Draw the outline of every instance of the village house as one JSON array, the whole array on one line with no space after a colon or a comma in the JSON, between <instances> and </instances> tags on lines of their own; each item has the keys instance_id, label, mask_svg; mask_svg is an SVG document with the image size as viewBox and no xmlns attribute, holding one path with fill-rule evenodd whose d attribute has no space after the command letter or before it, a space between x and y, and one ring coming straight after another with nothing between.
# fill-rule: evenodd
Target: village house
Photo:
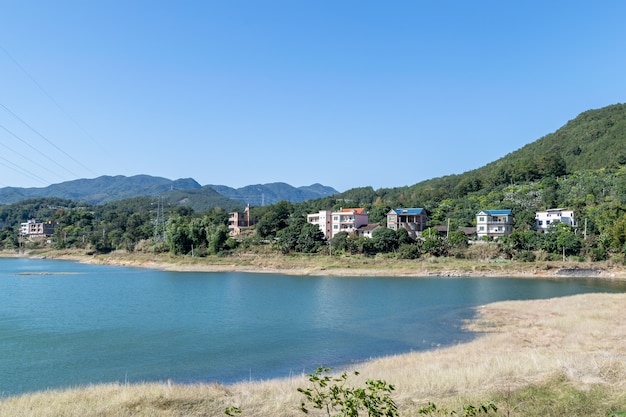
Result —
<instances>
[{"instance_id":1,"label":"village house","mask_svg":"<svg viewBox=\"0 0 626 417\"><path fill-rule=\"evenodd\" d=\"M455 230L464 233L468 239L472 239L476 238L476 227L466 227L460 226ZM450 230L449 226L445 225L438 225L432 227L438 231L440 236L446 237L454 230Z\"/></svg>"},{"instance_id":2,"label":"village house","mask_svg":"<svg viewBox=\"0 0 626 417\"><path fill-rule=\"evenodd\" d=\"M364 208L349 208L343 209L343 208L339 211L331 213L332 220L331 221L331 238L335 236L337 233L346 232L350 234L360 227L368 224L369 217Z\"/></svg>"},{"instance_id":3,"label":"village house","mask_svg":"<svg viewBox=\"0 0 626 417\"><path fill-rule=\"evenodd\" d=\"M574 216L574 211L569 209L561 208L555 208L537 212L535 217L536 221L536 230L540 231L547 232L550 225L557 223L565 223L573 227L577 226Z\"/></svg>"},{"instance_id":4,"label":"village house","mask_svg":"<svg viewBox=\"0 0 626 417\"><path fill-rule=\"evenodd\" d=\"M228 221L229 235L234 236L240 235L243 231L257 223L256 222L256 219L250 217L250 207L251 206L247 205L243 212L230 212Z\"/></svg>"},{"instance_id":5,"label":"village house","mask_svg":"<svg viewBox=\"0 0 626 417\"><path fill-rule=\"evenodd\" d=\"M325 239L327 239L331 236L332 224L332 214L331 210L321 210L317 213L307 215L307 222L313 224L318 225L323 234Z\"/></svg>"},{"instance_id":6,"label":"village house","mask_svg":"<svg viewBox=\"0 0 626 417\"><path fill-rule=\"evenodd\" d=\"M311 214L307 215L307 222L318 225L327 240L334 237L337 233L344 232L351 234L355 232L360 227L368 224L369 215L363 208L342 208L338 211L334 212L323 210L315 214Z\"/></svg>"},{"instance_id":7,"label":"village house","mask_svg":"<svg viewBox=\"0 0 626 417\"><path fill-rule=\"evenodd\" d=\"M481 210L476 216L476 231L478 239L482 239L484 237L496 239L510 234L512 232L514 220L511 209L505 209L501 210Z\"/></svg>"},{"instance_id":8,"label":"village house","mask_svg":"<svg viewBox=\"0 0 626 417\"><path fill-rule=\"evenodd\" d=\"M356 236L360 236L368 238L372 238L372 234L374 230L378 229L380 226L381 228L380 223L370 223L372 224L363 225L358 228L357 228L355 232Z\"/></svg>"},{"instance_id":9,"label":"village house","mask_svg":"<svg viewBox=\"0 0 626 417\"><path fill-rule=\"evenodd\" d=\"M395 231L403 228L407 230L410 237L415 238L419 237L421 233L426 227L427 216L426 211L422 208L397 208L390 210L387 214L387 227Z\"/></svg>"},{"instance_id":10,"label":"village house","mask_svg":"<svg viewBox=\"0 0 626 417\"><path fill-rule=\"evenodd\" d=\"M53 236L55 231L56 223L52 222L44 222L38 221L34 219L31 219L26 222L20 223L20 237L30 240L41 240Z\"/></svg>"}]
</instances>

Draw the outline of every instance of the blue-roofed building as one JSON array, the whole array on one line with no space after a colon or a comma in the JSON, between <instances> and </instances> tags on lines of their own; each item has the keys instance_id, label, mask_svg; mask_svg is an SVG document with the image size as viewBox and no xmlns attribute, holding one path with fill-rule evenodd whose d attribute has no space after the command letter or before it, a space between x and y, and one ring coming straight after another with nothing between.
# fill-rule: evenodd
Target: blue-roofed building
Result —
<instances>
[{"instance_id":1,"label":"blue-roofed building","mask_svg":"<svg viewBox=\"0 0 626 417\"><path fill-rule=\"evenodd\" d=\"M482 210L477 215L476 227L478 240L483 237L498 238L509 234L512 232L514 220L511 209L504 209L500 210Z\"/></svg>"},{"instance_id":2,"label":"blue-roofed building","mask_svg":"<svg viewBox=\"0 0 626 417\"><path fill-rule=\"evenodd\" d=\"M427 214L423 208L397 208L390 210L387 214L387 226L388 228L396 231L402 228L406 229L411 237L415 238L420 236L422 231L426 228Z\"/></svg>"}]
</instances>

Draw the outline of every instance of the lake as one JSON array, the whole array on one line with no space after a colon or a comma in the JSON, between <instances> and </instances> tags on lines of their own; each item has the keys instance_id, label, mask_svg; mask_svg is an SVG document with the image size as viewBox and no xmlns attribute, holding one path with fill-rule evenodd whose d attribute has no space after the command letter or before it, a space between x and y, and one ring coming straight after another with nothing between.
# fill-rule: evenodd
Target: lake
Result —
<instances>
[{"instance_id":1,"label":"lake","mask_svg":"<svg viewBox=\"0 0 626 417\"><path fill-rule=\"evenodd\" d=\"M475 306L502 300L550 298L592 292L625 292L625 283L581 278L552 280L497 278L307 277L271 274L170 272L49 260L0 258L0 393L5 396L50 388L62 388L104 382L135 382L172 380L179 383L210 382L231 383L247 379L258 380L311 372L319 366L339 367L386 355L430 349L467 341L476 336L462 330L462 322L473 315Z\"/></svg>"}]
</instances>

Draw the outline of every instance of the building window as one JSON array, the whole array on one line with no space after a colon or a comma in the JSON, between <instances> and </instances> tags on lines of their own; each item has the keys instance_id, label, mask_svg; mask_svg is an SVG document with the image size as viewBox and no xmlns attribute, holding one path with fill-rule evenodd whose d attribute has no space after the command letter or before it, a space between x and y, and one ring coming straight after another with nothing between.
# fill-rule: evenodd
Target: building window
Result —
<instances>
[{"instance_id":1,"label":"building window","mask_svg":"<svg viewBox=\"0 0 626 417\"><path fill-rule=\"evenodd\" d=\"M484 226L480 226L479 229L480 231L484 231Z\"/></svg>"},{"instance_id":2,"label":"building window","mask_svg":"<svg viewBox=\"0 0 626 417\"><path fill-rule=\"evenodd\" d=\"M338 225L333 225L333 229L336 230L338 229Z\"/></svg>"},{"instance_id":3,"label":"building window","mask_svg":"<svg viewBox=\"0 0 626 417\"><path fill-rule=\"evenodd\" d=\"M485 218L483 217L479 217L479 221L482 222L486 221L485 220Z\"/></svg>"},{"instance_id":4,"label":"building window","mask_svg":"<svg viewBox=\"0 0 626 417\"><path fill-rule=\"evenodd\" d=\"M395 220L395 216L391 216L389 217L390 221L394 221Z\"/></svg>"}]
</instances>

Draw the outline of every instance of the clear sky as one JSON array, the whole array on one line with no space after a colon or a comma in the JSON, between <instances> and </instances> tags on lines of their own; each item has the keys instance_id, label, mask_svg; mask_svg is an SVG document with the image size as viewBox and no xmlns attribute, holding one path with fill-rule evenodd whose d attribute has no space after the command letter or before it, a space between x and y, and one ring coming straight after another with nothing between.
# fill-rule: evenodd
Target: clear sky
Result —
<instances>
[{"instance_id":1,"label":"clear sky","mask_svg":"<svg viewBox=\"0 0 626 417\"><path fill-rule=\"evenodd\" d=\"M270 0L174 1L146 0L4 1L0 18L0 186L41 187L69 180L110 175L148 174L172 179L192 177L202 185L217 184L238 187L257 183L285 182L297 187L321 182L340 191L363 186L378 188L411 185L426 179L464 172L482 166L554 131L584 111L626 101L626 1L527 0L523 1L413 0L382 1L352 0L276 1Z\"/></svg>"}]
</instances>

